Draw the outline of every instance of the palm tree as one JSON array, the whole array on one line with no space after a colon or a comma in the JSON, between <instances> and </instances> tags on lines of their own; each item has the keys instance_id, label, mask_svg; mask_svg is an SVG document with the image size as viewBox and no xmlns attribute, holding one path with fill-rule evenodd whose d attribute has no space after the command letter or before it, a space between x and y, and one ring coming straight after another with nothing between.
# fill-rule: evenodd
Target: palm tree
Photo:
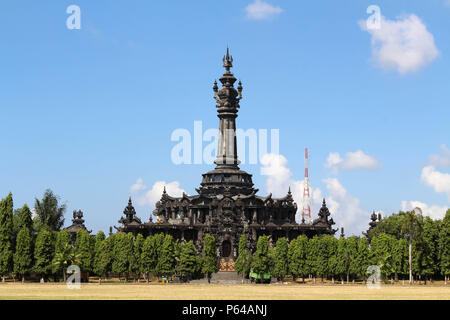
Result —
<instances>
[{"instance_id":1,"label":"palm tree","mask_svg":"<svg viewBox=\"0 0 450 320\"><path fill-rule=\"evenodd\" d=\"M35 206L36 220L38 229L43 226L48 226L51 230L58 231L60 230L64 223L64 213L67 205L63 204L59 207L58 201L58 197L48 188L44 193L42 200L35 199Z\"/></svg>"},{"instance_id":2,"label":"palm tree","mask_svg":"<svg viewBox=\"0 0 450 320\"><path fill-rule=\"evenodd\" d=\"M411 286L413 282L412 269L412 241L417 238L418 234L420 231L422 218L421 211L418 207L412 211L406 212L404 220L402 226L402 232L408 236L409 242L409 283Z\"/></svg>"}]
</instances>

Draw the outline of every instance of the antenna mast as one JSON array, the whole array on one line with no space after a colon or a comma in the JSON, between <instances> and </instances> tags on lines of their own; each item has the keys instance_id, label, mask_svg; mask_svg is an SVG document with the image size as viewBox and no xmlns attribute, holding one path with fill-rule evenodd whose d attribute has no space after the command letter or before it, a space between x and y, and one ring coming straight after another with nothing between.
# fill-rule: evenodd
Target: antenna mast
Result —
<instances>
[{"instance_id":1,"label":"antenna mast","mask_svg":"<svg viewBox=\"0 0 450 320\"><path fill-rule=\"evenodd\" d=\"M308 148L305 148L305 173L304 184L303 201L302 222L303 223L311 224L312 223L311 218L311 208L310 187L309 181L308 162Z\"/></svg>"}]
</instances>

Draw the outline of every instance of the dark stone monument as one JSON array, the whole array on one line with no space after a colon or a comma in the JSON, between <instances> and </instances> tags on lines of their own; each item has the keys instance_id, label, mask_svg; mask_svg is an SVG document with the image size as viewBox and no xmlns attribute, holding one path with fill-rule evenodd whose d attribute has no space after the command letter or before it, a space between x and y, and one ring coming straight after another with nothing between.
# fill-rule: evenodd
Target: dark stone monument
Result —
<instances>
[{"instance_id":1,"label":"dark stone monument","mask_svg":"<svg viewBox=\"0 0 450 320\"><path fill-rule=\"evenodd\" d=\"M253 188L252 175L240 169L237 153L236 132L236 120L243 89L240 80L236 89L233 85L237 80L230 71L233 61L228 50L222 62L226 71L219 80L223 86L219 89L216 81L213 87L219 121L219 137L217 157L215 161L216 167L203 175L200 188L196 189L198 194L190 196L184 193L181 197L172 197L164 190L162 196L153 213L157 218L154 223L151 218L149 222L144 223L138 218L130 200L124 212L125 217L120 218L121 227L115 228L119 231L153 235L159 233L171 234L175 239L192 240L198 249L201 250L205 234L211 234L216 238L221 271L234 271L234 261L237 256L239 239L242 234L246 234L251 250L255 249L257 240L260 235L270 235L273 244L279 237L285 237L289 240L303 234L309 237L324 234L334 234L337 230L332 228L334 221L329 219L330 213L324 200L317 219L310 224L296 223L295 218L297 206L289 189L285 197L273 198L271 193L266 197L257 195L258 189Z\"/></svg>"}]
</instances>

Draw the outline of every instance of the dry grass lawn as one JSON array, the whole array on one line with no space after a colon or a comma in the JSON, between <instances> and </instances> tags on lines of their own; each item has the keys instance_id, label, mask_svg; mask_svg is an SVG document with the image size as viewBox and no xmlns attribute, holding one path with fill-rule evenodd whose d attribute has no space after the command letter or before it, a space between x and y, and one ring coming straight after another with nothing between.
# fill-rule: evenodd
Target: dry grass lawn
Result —
<instances>
[{"instance_id":1,"label":"dry grass lawn","mask_svg":"<svg viewBox=\"0 0 450 320\"><path fill-rule=\"evenodd\" d=\"M369 289L362 285L297 285L293 284L285 285L278 284L264 285L251 285L245 284L241 285L173 284L101 284L83 284L79 290L71 290L61 284L34 284L6 283L0 285L0 299L68 299L72 300L77 299L112 299L181 300L185 299L202 300L214 299L221 300L230 300L253 299L257 300L272 299L310 299L314 300L327 299L363 299L367 300L382 299L394 300L399 299L439 299L450 300L450 286L415 286L411 287L398 285L394 286L385 285L378 289Z\"/></svg>"}]
</instances>

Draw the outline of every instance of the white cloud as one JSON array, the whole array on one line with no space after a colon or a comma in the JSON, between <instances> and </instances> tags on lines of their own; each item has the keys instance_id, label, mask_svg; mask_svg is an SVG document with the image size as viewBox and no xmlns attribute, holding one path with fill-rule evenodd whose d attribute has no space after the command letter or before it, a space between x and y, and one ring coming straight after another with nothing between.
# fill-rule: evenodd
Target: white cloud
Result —
<instances>
[{"instance_id":1,"label":"white cloud","mask_svg":"<svg viewBox=\"0 0 450 320\"><path fill-rule=\"evenodd\" d=\"M361 232L365 230L370 216L368 212L360 208L360 200L348 193L344 186L335 178L329 178L323 180L326 186L329 195L327 202L329 210L333 213L335 222L340 226L344 226L346 235L361 235Z\"/></svg>"},{"instance_id":2,"label":"white cloud","mask_svg":"<svg viewBox=\"0 0 450 320\"><path fill-rule=\"evenodd\" d=\"M138 191L144 190L148 187L143 183L143 179L142 178L138 178L137 182L131 186L130 191L132 193L134 193Z\"/></svg>"},{"instance_id":3,"label":"white cloud","mask_svg":"<svg viewBox=\"0 0 450 320\"><path fill-rule=\"evenodd\" d=\"M360 203L358 199L349 194L347 190L341 184L338 179L331 178L323 180L326 186L327 194L327 205L336 223L333 227L344 226L346 235L354 234L359 236L368 223L369 213L360 208ZM283 155L267 154L261 158L261 174L267 176L266 185L266 191L272 193L274 197L281 197L286 195L290 185L294 200L298 206L296 221L300 223L302 210L303 198L304 180L298 180L292 179L292 172L287 166L287 160ZM311 214L313 219L317 218L317 215L322 203L323 193L320 188L311 187Z\"/></svg>"},{"instance_id":4,"label":"white cloud","mask_svg":"<svg viewBox=\"0 0 450 320\"><path fill-rule=\"evenodd\" d=\"M430 163L435 166L450 167L450 150L443 144L442 146L441 144L442 155L438 155L434 154L430 156Z\"/></svg>"},{"instance_id":5,"label":"white cloud","mask_svg":"<svg viewBox=\"0 0 450 320\"><path fill-rule=\"evenodd\" d=\"M247 14L247 18L249 19L256 20L265 20L282 13L283 11L284 10L279 7L273 6L268 3L261 0L254 0L256 1L252 3L245 8Z\"/></svg>"},{"instance_id":6,"label":"white cloud","mask_svg":"<svg viewBox=\"0 0 450 320\"><path fill-rule=\"evenodd\" d=\"M328 155L327 160L325 167L330 168L337 172L339 170L352 170L361 169L374 170L378 168L379 164L378 160L360 150L353 152L347 152L344 158L341 157L339 153L334 153L332 152Z\"/></svg>"},{"instance_id":7,"label":"white cloud","mask_svg":"<svg viewBox=\"0 0 450 320\"><path fill-rule=\"evenodd\" d=\"M369 32L371 36L372 51L373 57L377 64L384 69L396 71L403 74L416 71L432 62L439 54L439 52L435 45L434 38L420 18L413 14L401 17L397 17L397 20L389 20L381 15L381 27L378 29L368 29L365 21L359 21L360 28L365 31Z\"/></svg>"},{"instance_id":8,"label":"white cloud","mask_svg":"<svg viewBox=\"0 0 450 320\"><path fill-rule=\"evenodd\" d=\"M130 192L134 197L137 204L141 206L147 206L154 207L156 202L160 200L165 186L167 192L171 196L176 197L180 197L185 191L181 189L178 181L175 181L168 183L164 181L158 181L154 183L151 189L146 186L140 177L135 184L130 187Z\"/></svg>"},{"instance_id":9,"label":"white cloud","mask_svg":"<svg viewBox=\"0 0 450 320\"><path fill-rule=\"evenodd\" d=\"M450 201L450 174L440 172L436 170L434 166L427 166L422 169L421 180L427 185L431 187L438 193L442 193L446 194L449 201Z\"/></svg>"},{"instance_id":10,"label":"white cloud","mask_svg":"<svg viewBox=\"0 0 450 320\"><path fill-rule=\"evenodd\" d=\"M448 207L441 207L434 205L430 206L422 202L418 201L402 201L401 204L402 211L410 211L417 207L419 207L422 211L423 215L429 216L433 219L440 219L444 218L445 214L448 209Z\"/></svg>"}]
</instances>

